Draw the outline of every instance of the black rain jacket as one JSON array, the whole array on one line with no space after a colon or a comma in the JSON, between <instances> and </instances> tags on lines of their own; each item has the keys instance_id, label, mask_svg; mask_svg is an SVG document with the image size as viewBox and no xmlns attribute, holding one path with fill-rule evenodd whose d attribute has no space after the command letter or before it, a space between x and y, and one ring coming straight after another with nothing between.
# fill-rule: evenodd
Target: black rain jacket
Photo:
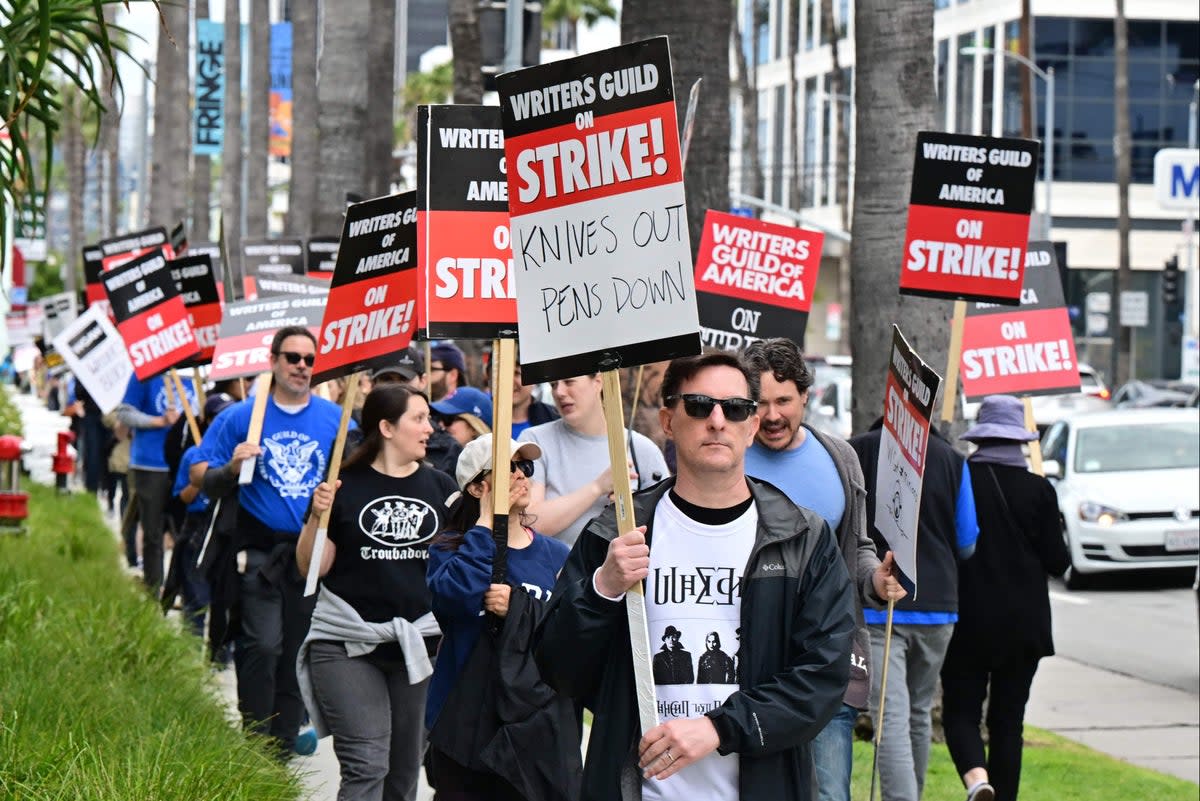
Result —
<instances>
[{"instance_id":1,"label":"black rain jacket","mask_svg":"<svg viewBox=\"0 0 1200 801\"><path fill-rule=\"evenodd\" d=\"M848 681L849 659L854 631L854 602L847 570L827 524L815 513L796 507L782 492L763 482L747 478L759 517L756 539L741 584L741 688L708 715L720 735L719 752L740 754L740 801L808 801L816 796L809 743L838 710ZM548 608L536 656L544 679L561 692L580 701L594 713L581 798L587 801L633 801L641 798L641 775L637 768L637 745L640 739L625 603L609 601L596 593L591 576L604 560L610 542L617 534L614 508L610 505L584 528L561 573ZM634 495L635 521L652 524L654 508L675 481L672 477ZM652 526L646 537L652 548Z\"/></svg>"}]
</instances>

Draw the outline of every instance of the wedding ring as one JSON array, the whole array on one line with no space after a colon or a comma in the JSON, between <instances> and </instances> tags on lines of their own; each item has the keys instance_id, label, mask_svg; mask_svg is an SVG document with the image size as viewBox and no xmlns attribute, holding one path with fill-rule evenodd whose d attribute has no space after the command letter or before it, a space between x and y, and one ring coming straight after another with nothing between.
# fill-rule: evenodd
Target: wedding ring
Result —
<instances>
[{"instance_id":1,"label":"wedding ring","mask_svg":"<svg viewBox=\"0 0 1200 801\"><path fill-rule=\"evenodd\" d=\"M669 750L668 748L665 753L665 755L669 761L673 763L674 759Z\"/></svg>"}]
</instances>

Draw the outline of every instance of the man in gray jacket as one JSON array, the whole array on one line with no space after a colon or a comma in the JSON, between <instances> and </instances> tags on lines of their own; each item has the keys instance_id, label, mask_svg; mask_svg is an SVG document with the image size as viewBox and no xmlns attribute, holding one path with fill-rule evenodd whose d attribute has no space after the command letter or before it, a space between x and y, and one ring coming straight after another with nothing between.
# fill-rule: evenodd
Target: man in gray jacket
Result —
<instances>
[{"instance_id":1,"label":"man in gray jacket","mask_svg":"<svg viewBox=\"0 0 1200 801\"><path fill-rule=\"evenodd\" d=\"M865 484L858 457L846 442L802 425L813 377L797 344L783 338L756 341L744 355L752 370L762 374L758 411L760 425L753 445L747 450L745 461L747 475L773 483L799 506L811 509L825 519L835 536L855 590L855 633L848 683L840 710L811 743L819 801L849 801L854 723L860 710L868 707L870 642L862 611L864 604L878 606L890 596L898 600L906 594L895 575L890 552L882 564L866 531Z\"/></svg>"}]
</instances>

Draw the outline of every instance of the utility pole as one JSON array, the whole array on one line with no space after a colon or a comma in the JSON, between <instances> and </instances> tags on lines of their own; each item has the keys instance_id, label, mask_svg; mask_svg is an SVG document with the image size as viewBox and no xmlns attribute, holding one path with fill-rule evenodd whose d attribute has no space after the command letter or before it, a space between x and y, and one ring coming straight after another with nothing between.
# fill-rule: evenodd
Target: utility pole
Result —
<instances>
[{"instance_id":1,"label":"utility pole","mask_svg":"<svg viewBox=\"0 0 1200 801\"><path fill-rule=\"evenodd\" d=\"M1116 0L1115 33L1115 135L1114 143L1116 175L1118 191L1118 261L1116 279L1113 283L1110 317L1110 329L1113 333L1113 344L1111 360L1110 385L1117 388L1130 379L1131 329L1120 324L1120 295L1130 289L1131 279L1129 240L1130 227L1129 192L1131 165L1131 146L1128 80L1128 42L1125 0Z\"/></svg>"},{"instance_id":2,"label":"utility pole","mask_svg":"<svg viewBox=\"0 0 1200 801\"><path fill-rule=\"evenodd\" d=\"M1196 247L1195 232L1196 218L1195 209L1191 209L1182 227L1185 235L1184 308L1184 320L1180 379L1186 381L1197 381L1200 366L1196 362L1196 351L1200 346L1200 276L1197 272L1195 253ZM1194 150L1198 148L1198 117L1200 113L1200 79L1193 84L1193 94L1189 105L1188 148Z\"/></svg>"}]
</instances>

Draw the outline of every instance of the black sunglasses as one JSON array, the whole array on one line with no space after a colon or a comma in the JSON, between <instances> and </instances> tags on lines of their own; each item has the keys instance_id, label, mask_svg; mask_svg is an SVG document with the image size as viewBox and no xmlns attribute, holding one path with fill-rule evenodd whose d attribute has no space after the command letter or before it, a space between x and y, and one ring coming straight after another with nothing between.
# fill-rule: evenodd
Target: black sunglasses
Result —
<instances>
[{"instance_id":1,"label":"black sunglasses","mask_svg":"<svg viewBox=\"0 0 1200 801\"><path fill-rule=\"evenodd\" d=\"M519 470L526 477L532 477L535 470L535 465L533 461L528 459L519 459L511 461L511 470ZM491 468L486 468L478 473L476 477L469 483L476 483L482 480L491 472Z\"/></svg>"},{"instance_id":2,"label":"black sunglasses","mask_svg":"<svg viewBox=\"0 0 1200 801\"><path fill-rule=\"evenodd\" d=\"M288 351L279 351L274 354L277 356L282 356L290 365L296 365L303 361L308 367L312 367L315 362L315 354L304 354Z\"/></svg>"},{"instance_id":3,"label":"black sunglasses","mask_svg":"<svg viewBox=\"0 0 1200 801\"><path fill-rule=\"evenodd\" d=\"M757 411L757 405L754 401L744 398L735 398L717 399L706 395L689 393L669 396L665 400L669 404L677 400L682 400L685 413L690 417L703 420L710 416L715 406L719 405L726 420L733 422L744 422Z\"/></svg>"}]
</instances>

